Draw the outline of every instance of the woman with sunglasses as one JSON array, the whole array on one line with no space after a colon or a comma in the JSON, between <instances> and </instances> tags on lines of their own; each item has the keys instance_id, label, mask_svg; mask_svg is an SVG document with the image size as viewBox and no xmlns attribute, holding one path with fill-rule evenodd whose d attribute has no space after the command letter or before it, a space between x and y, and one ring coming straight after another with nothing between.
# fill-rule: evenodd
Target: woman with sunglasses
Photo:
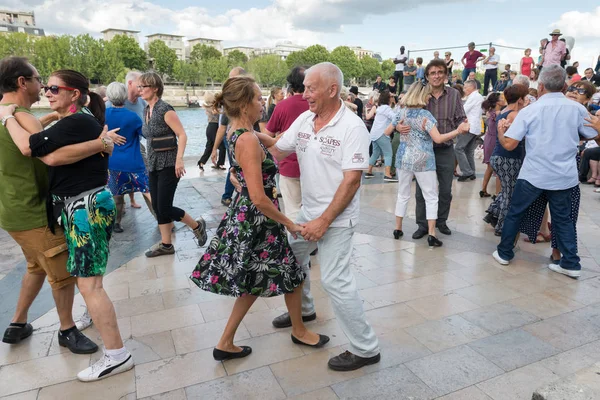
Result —
<instances>
[{"instance_id":1,"label":"woman with sunglasses","mask_svg":"<svg viewBox=\"0 0 600 400\"><path fill-rule=\"evenodd\" d=\"M396 112L392 119L392 123L385 130L385 135L390 135L398 124L409 125L411 129L409 133L400 135L400 144L397 151L396 162L398 185L398 193L396 205L396 228L393 232L394 239L399 240L403 235L402 226L404 218L411 195L411 188L412 178L415 177L422 191L425 200L429 234L428 243L430 247L439 247L443 244L436 236L436 222L438 215L438 184L433 143L443 143L469 131L469 124L465 122L461 123L457 129L445 134L440 134L436 126L437 122L431 113L425 109L431 97L431 87L425 80L412 85L399 104L400 108Z\"/></svg>"},{"instance_id":2,"label":"woman with sunglasses","mask_svg":"<svg viewBox=\"0 0 600 400\"><path fill-rule=\"evenodd\" d=\"M546 195L541 195L528 209L523 220L522 220L520 229L527 237L528 241L535 243L538 239L538 232L543 223L544 213L547 207L548 201ZM566 93L566 97L583 105L587 106L596 90L594 86L590 82L584 81L579 81L569 86ZM581 193L579 185L572 191L571 204L571 220L575 228L575 235L577 235L577 223L580 203ZM553 264L560 265L561 254L558 248L555 227L551 225L551 244L552 252L550 259ZM580 158L579 153L576 155L578 168L580 164Z\"/></svg>"},{"instance_id":3,"label":"woman with sunglasses","mask_svg":"<svg viewBox=\"0 0 600 400\"><path fill-rule=\"evenodd\" d=\"M200 217L196 220L183 210L173 206L173 201L179 180L185 173L183 157L187 141L186 133L173 107L161 99L164 89L163 81L159 75L153 72L148 72L141 75L138 80L141 98L146 101L147 105L144 112L144 119L143 132L148 141L147 164L152 205L156 214L162 240L145 253L146 257L154 257L176 253L171 238L173 226L173 221L179 221L191 228L199 246L203 246L207 240L205 221Z\"/></svg>"},{"instance_id":4,"label":"woman with sunglasses","mask_svg":"<svg viewBox=\"0 0 600 400\"><path fill-rule=\"evenodd\" d=\"M125 347L122 341L113 305L101 283L106 270L109 252L109 244L115 220L116 210L112 194L105 188L108 169L108 158L99 153L72 164L49 168L50 204L47 204L48 224L51 230L58 220L64 230L68 252L67 269L71 275L77 277L77 284L105 346L104 357L78 374L78 379L85 382L98 380L132 369L134 364L132 357ZM89 81L84 75L72 70L60 70L52 73L44 90L51 107L59 116L58 122L44 131L31 135L16 122L10 122L7 127L14 142L25 156L41 157L51 153L62 147L95 139L100 135L105 119L105 107L102 98L89 90ZM2 117L12 113L12 108L2 107L0 113Z\"/></svg>"}]
</instances>

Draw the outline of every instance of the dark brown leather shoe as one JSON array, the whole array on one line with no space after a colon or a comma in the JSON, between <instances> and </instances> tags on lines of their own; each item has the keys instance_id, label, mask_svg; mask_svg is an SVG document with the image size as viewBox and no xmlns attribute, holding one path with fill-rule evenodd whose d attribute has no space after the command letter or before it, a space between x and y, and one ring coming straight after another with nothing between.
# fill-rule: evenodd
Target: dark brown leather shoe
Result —
<instances>
[{"instance_id":1,"label":"dark brown leather shoe","mask_svg":"<svg viewBox=\"0 0 600 400\"><path fill-rule=\"evenodd\" d=\"M272 323L275 328L285 328L290 327L292 326L291 319L288 312L285 313L273 319ZM312 315L302 317L303 322L308 322L312 321L316 319L316 313L310 314Z\"/></svg>"},{"instance_id":2,"label":"dark brown leather shoe","mask_svg":"<svg viewBox=\"0 0 600 400\"><path fill-rule=\"evenodd\" d=\"M329 368L336 371L351 371L359 369L365 366L378 363L380 360L380 354L367 358L360 357L355 355L348 351L345 352L337 356L330 359L328 363Z\"/></svg>"}]
</instances>

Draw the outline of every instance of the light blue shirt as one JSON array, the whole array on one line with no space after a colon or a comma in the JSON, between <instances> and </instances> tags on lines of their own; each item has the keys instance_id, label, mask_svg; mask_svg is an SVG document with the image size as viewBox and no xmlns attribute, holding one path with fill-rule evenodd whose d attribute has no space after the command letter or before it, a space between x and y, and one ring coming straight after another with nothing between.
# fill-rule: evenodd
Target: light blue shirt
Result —
<instances>
[{"instance_id":1,"label":"light blue shirt","mask_svg":"<svg viewBox=\"0 0 600 400\"><path fill-rule=\"evenodd\" d=\"M535 187L544 190L564 190L579 185L576 161L577 148L579 141L579 136L590 139L599 135L593 128L584 126L584 118L590 116L583 106L575 101L567 99L562 93L548 93L539 98L535 103L521 110L504 136L520 141L525 138L526 155L518 179L525 180Z\"/></svg>"}]
</instances>

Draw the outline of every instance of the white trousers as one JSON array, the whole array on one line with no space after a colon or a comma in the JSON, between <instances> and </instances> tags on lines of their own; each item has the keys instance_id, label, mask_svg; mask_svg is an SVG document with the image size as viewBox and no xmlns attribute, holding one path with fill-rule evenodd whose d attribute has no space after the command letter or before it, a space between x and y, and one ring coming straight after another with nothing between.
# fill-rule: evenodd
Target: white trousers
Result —
<instances>
[{"instance_id":1,"label":"white trousers","mask_svg":"<svg viewBox=\"0 0 600 400\"><path fill-rule=\"evenodd\" d=\"M302 195L300 182L300 178L291 178L280 175L279 182L279 188L282 195L284 214L292 220L295 220L300 210L302 201Z\"/></svg>"},{"instance_id":2,"label":"white trousers","mask_svg":"<svg viewBox=\"0 0 600 400\"><path fill-rule=\"evenodd\" d=\"M321 281L323 289L328 293L337 321L350 342L349 351L361 357L373 357L380 352L378 340L373 329L366 319L362 300L359 295L355 278L351 270L350 261L353 247L352 242L355 227L330 227L322 238L317 242L306 241L299 236L295 240L288 235L293 252L297 260L307 275L304 285L310 282L310 273L308 266L311 252L318 248L321 274ZM305 306L314 308L312 296L303 292L302 305L304 315ZM301 210L296 221L300 223L309 222Z\"/></svg>"},{"instance_id":3,"label":"white trousers","mask_svg":"<svg viewBox=\"0 0 600 400\"><path fill-rule=\"evenodd\" d=\"M407 208L411 195L411 185L413 176L415 176L423 194L426 206L426 220L436 220L438 217L438 184L436 171L415 172L397 169L398 187L398 193L395 212L395 216L405 217Z\"/></svg>"}]
</instances>

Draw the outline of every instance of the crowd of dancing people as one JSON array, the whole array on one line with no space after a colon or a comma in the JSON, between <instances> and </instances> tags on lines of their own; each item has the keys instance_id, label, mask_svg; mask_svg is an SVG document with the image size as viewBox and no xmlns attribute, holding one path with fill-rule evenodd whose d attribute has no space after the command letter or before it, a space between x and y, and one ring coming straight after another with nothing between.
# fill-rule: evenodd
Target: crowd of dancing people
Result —
<instances>
[{"instance_id":1,"label":"crowd of dancing people","mask_svg":"<svg viewBox=\"0 0 600 400\"><path fill-rule=\"evenodd\" d=\"M600 65L580 77L575 66L560 65L569 55L558 30L551 33L552 40L542 41L537 63L526 49L517 74L508 68L498 76L499 56L492 47L485 56L471 42L462 59L462 80L452 72L455 62L448 51L442 59L437 51L430 62L409 59L403 46L394 60L397 69L386 84L380 75L363 98L356 85L345 89L342 71L329 62L290 70L285 88L273 87L266 102L256 81L240 67L233 68L219 93L206 93L203 104L208 118L206 149L197 164L201 172L211 159L214 169L228 169L222 203L227 208L215 234L209 239L205 222L172 205L179 181L186 173L184 162L187 135L175 109L163 100L164 82L155 72L128 72L124 83L112 82L101 95L91 90L88 79L76 70L56 70L45 83L29 60L11 56L0 61L0 175L4 190L0 194L0 225L20 246L28 263L14 316L2 340L15 346L34 333L26 315L45 279L50 283L60 322L57 343L77 354L92 354L100 348L81 331L94 323L101 335L104 356L76 376L83 382L96 381L132 369L135 361L122 342L113 305L103 287L112 235L122 233L125 197L140 192L159 228L161 240L145 252L147 258L175 254L172 238L175 220L190 228L199 247L207 246L189 279L201 290L237 298L221 337L212 354L219 361L250 356L252 348L233 343L238 326L257 298L284 295L288 311L271 321L276 328L291 327L291 342L320 349L330 338L304 324L318 317L310 289L311 257L318 251L322 286L329 296L334 314L349 342L348 350L328 360L329 369L349 372L380 361L378 338L367 320L350 265L353 235L359 220L361 182L378 177L377 167L383 166L383 182L397 183L394 238L401 241L413 179L416 186L416 230L411 236L416 241L426 236L431 248L443 246L437 234L452 235L448 224L454 179L466 184L477 179L476 150L481 146L486 167L479 197L493 200L484 217L501 241L492 256L499 264L510 264L520 232L531 242L551 241L549 269L576 279L580 274L576 228L581 193L579 181L600 187L599 119L596 115ZM81 320L74 322L72 310L75 284L79 288L87 308ZM52 112L38 120L30 110L42 92L48 98ZM483 83L477 81L474 72L480 62L486 74ZM496 180L493 195L487 190L493 176Z\"/></svg>"}]
</instances>

